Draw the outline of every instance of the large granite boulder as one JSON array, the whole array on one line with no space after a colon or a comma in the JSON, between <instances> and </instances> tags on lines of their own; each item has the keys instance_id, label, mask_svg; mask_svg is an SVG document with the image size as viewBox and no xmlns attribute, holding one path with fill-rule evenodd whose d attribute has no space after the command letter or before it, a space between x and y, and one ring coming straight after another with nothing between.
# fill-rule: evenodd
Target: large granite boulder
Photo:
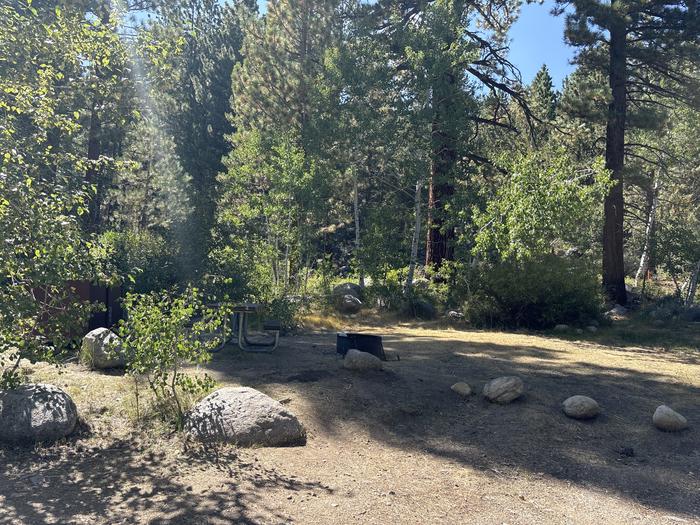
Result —
<instances>
[{"instance_id":1,"label":"large granite boulder","mask_svg":"<svg viewBox=\"0 0 700 525\"><path fill-rule=\"evenodd\" d=\"M524 390L524 386L523 382L519 377L513 376L503 376L490 381L483 387L483 395L491 402L502 404L506 404L511 402L521 396Z\"/></svg>"},{"instance_id":2,"label":"large granite boulder","mask_svg":"<svg viewBox=\"0 0 700 525\"><path fill-rule=\"evenodd\" d=\"M342 297L346 295L350 295L359 299L362 300L363 296L363 289L356 283L347 282L338 285L333 288L332 293L332 297L337 298Z\"/></svg>"},{"instance_id":3,"label":"large granite boulder","mask_svg":"<svg viewBox=\"0 0 700 525\"><path fill-rule=\"evenodd\" d=\"M107 328L97 328L88 333L83 339L80 354L80 361L94 369L123 368L126 364L125 354L119 337Z\"/></svg>"},{"instance_id":4,"label":"large granite boulder","mask_svg":"<svg viewBox=\"0 0 700 525\"><path fill-rule=\"evenodd\" d=\"M335 306L338 311L345 314L354 314L358 313L361 309L363 305L360 299L356 297L349 294L347 294L342 297L335 300Z\"/></svg>"},{"instance_id":5,"label":"large granite boulder","mask_svg":"<svg viewBox=\"0 0 700 525\"><path fill-rule=\"evenodd\" d=\"M48 384L25 384L13 389L0 391L0 441L17 444L28 445L38 442L49 442L58 440L70 434L74 429L78 419L76 406L70 396L58 387Z\"/></svg>"},{"instance_id":6,"label":"large granite boulder","mask_svg":"<svg viewBox=\"0 0 700 525\"><path fill-rule=\"evenodd\" d=\"M380 370L383 368L383 364L381 360L373 354L355 349L350 349L346 354L343 363L343 367L347 369L360 371L371 370Z\"/></svg>"},{"instance_id":7,"label":"large granite boulder","mask_svg":"<svg viewBox=\"0 0 700 525\"><path fill-rule=\"evenodd\" d=\"M617 304L615 304L613 308L606 312L606 316L611 317L620 317L625 315L628 313L628 309L625 307L621 305Z\"/></svg>"},{"instance_id":8,"label":"large granite boulder","mask_svg":"<svg viewBox=\"0 0 700 525\"><path fill-rule=\"evenodd\" d=\"M305 430L295 415L288 410L280 403L254 389L246 387L225 387L214 392L203 399L187 414L184 427L186 432L200 441L209 442L231 443L241 446L287 446L304 444L306 439Z\"/></svg>"},{"instance_id":9,"label":"large granite boulder","mask_svg":"<svg viewBox=\"0 0 700 525\"><path fill-rule=\"evenodd\" d=\"M338 285L332 289L332 299L334 307L340 312L346 314L354 314L359 312L363 305L362 301L363 291L359 285L350 282L346 282Z\"/></svg>"}]
</instances>

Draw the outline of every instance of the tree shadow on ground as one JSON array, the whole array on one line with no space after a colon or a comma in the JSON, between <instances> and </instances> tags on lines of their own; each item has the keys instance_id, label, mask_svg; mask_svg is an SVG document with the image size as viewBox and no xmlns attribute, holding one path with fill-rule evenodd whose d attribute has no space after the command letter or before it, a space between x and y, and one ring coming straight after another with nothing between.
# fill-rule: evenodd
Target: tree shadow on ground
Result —
<instances>
[{"instance_id":1,"label":"tree shadow on ground","mask_svg":"<svg viewBox=\"0 0 700 525\"><path fill-rule=\"evenodd\" d=\"M534 345L510 345L469 341L468 332L456 341L423 336L385 335L385 345L401 355L401 361L386 363L388 371L359 374L343 370L334 350L334 334L304 335L285 341L274 355L241 354L230 349L216 357L209 367L220 381L241 384L269 391L282 386L309 406L301 418L318 433L344 438L360 428L378 442L408 452L426 453L477 469L501 472L528 472L614 493L650 507L700 516L700 439L697 426L677 434L662 433L651 425L651 417L658 404L668 404L686 415L691 422L700 422L699 390L657 370L628 367L625 361L635 356L621 352L614 364L602 365L585 359L585 354L569 356L563 351ZM464 399L449 391L450 384L465 380L479 393L485 382L500 375L519 375L526 383L526 395L510 405L493 405L477 395ZM574 394L591 395L602 405L603 414L591 422L570 420L561 411L561 401ZM288 380L311 369L319 380L302 383Z\"/></svg>"},{"instance_id":2,"label":"tree shadow on ground","mask_svg":"<svg viewBox=\"0 0 700 525\"><path fill-rule=\"evenodd\" d=\"M196 446L186 448L184 455L174 459L162 452L154 452L134 441L116 440L104 449L85 448L78 441L49 447L0 449L1 524L24 524L106 522L112 524L148 523L157 524L182 523L230 523L253 524L270 521L285 522L291 518L264 504L260 492L270 488L290 491L327 490L318 484L284 476L275 471L241 459L232 448ZM216 478L215 484L194 495L191 485L178 476L184 469L208 472L213 466L225 475Z\"/></svg>"}]
</instances>

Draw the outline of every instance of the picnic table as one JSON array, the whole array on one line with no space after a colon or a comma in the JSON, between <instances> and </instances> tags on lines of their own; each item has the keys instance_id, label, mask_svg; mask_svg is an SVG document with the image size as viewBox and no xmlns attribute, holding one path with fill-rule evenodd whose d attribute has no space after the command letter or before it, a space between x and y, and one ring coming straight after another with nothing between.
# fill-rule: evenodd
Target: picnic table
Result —
<instances>
[{"instance_id":1,"label":"picnic table","mask_svg":"<svg viewBox=\"0 0 700 525\"><path fill-rule=\"evenodd\" d=\"M263 325L263 330L270 333L273 337L273 341L257 342L252 341L248 338L249 318L258 314L262 310L262 305L255 303L243 303L234 306L232 310L232 329L238 345L241 350L248 352L271 352L279 345L279 333L281 329L280 323L276 321L266 321Z\"/></svg>"}]
</instances>

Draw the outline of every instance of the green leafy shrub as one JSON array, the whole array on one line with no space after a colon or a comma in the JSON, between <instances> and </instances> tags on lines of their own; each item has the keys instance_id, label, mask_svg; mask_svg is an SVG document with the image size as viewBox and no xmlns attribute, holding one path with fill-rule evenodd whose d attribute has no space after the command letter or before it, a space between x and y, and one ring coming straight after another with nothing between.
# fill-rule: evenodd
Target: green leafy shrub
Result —
<instances>
[{"instance_id":1,"label":"green leafy shrub","mask_svg":"<svg viewBox=\"0 0 700 525\"><path fill-rule=\"evenodd\" d=\"M523 327L535 329L550 328L557 324L583 324L601 317L603 301L600 285L595 270L585 261L562 258L552 255L517 261L505 261L483 270L479 278L479 288L464 302L464 312L468 321L475 325L490 326Z\"/></svg>"},{"instance_id":2,"label":"green leafy shrub","mask_svg":"<svg viewBox=\"0 0 700 525\"><path fill-rule=\"evenodd\" d=\"M227 240L227 245L217 245L210 252L208 258L208 272L204 279L204 284L208 293L220 297L226 297L232 300L242 300L246 298L254 298L261 302L261 297L269 295L274 287L272 276L266 264L266 247L261 243L252 239L232 239Z\"/></svg>"},{"instance_id":3,"label":"green leafy shrub","mask_svg":"<svg viewBox=\"0 0 700 525\"><path fill-rule=\"evenodd\" d=\"M437 313L436 305L444 303L444 290L445 284L437 280L430 279L420 270L416 271L410 293L406 296L405 285L408 267L387 270L383 278L375 280L365 289L366 304L377 304L380 308L398 312L408 317L423 319L433 319Z\"/></svg>"},{"instance_id":4,"label":"green leafy shrub","mask_svg":"<svg viewBox=\"0 0 700 525\"><path fill-rule=\"evenodd\" d=\"M404 287L406 268L388 270L383 279L379 279L373 280L371 284L365 288L365 304L377 304L380 308L392 311L400 310L404 304Z\"/></svg>"},{"instance_id":5,"label":"green leafy shrub","mask_svg":"<svg viewBox=\"0 0 700 525\"><path fill-rule=\"evenodd\" d=\"M683 301L690 302L687 295L687 291L681 283L688 280L700 260L700 233L697 227L677 218L670 218L659 225L656 238L656 254L660 266L666 271L673 281L676 289L676 295Z\"/></svg>"},{"instance_id":6,"label":"green leafy shrub","mask_svg":"<svg viewBox=\"0 0 700 525\"><path fill-rule=\"evenodd\" d=\"M471 257L453 261L444 261L438 271L426 267L423 289L434 304L440 304L450 308L461 306L463 298L470 295L476 276L471 263ZM421 289L420 280L416 288Z\"/></svg>"},{"instance_id":7,"label":"green leafy shrub","mask_svg":"<svg viewBox=\"0 0 700 525\"><path fill-rule=\"evenodd\" d=\"M202 294L196 289L188 288L181 296L167 291L144 294L128 294L125 300L127 319L120 322L119 331L127 357L127 372L135 378L136 394L138 407L138 380L144 378L154 397L154 407L164 421L173 422L178 429L182 427L187 398L204 392L213 387L214 381L207 375L200 376L188 374L183 371L183 366L204 364L210 360L210 352L222 344L223 330L227 314L225 308L209 308L204 305Z\"/></svg>"},{"instance_id":8,"label":"green leafy shrub","mask_svg":"<svg viewBox=\"0 0 700 525\"><path fill-rule=\"evenodd\" d=\"M95 273L89 245L82 232L80 221L73 210L84 210L84 193L79 191L67 192L55 191L20 171L14 171L6 161L7 173L0 173L0 230L2 237L0 244L0 389L16 387L22 380L19 367L21 359L55 361L56 354L73 345L72 337L83 330L92 306L71 290L70 281L90 278Z\"/></svg>"},{"instance_id":9,"label":"green leafy shrub","mask_svg":"<svg viewBox=\"0 0 700 525\"><path fill-rule=\"evenodd\" d=\"M404 314L410 317L427 320L434 319L437 314L437 309L431 300L423 296L412 295L404 301L402 310Z\"/></svg>"},{"instance_id":10,"label":"green leafy shrub","mask_svg":"<svg viewBox=\"0 0 700 525\"><path fill-rule=\"evenodd\" d=\"M656 324L666 325L670 323L678 321L685 322L698 322L700 319L700 307L694 306L686 306L684 300L676 295L668 295L646 305L642 312L643 317Z\"/></svg>"},{"instance_id":11,"label":"green leafy shrub","mask_svg":"<svg viewBox=\"0 0 700 525\"><path fill-rule=\"evenodd\" d=\"M264 304L264 314L267 318L276 320L280 322L283 331L287 332L297 327L298 323L298 314L300 310L304 306L303 297L294 298L287 296L278 296L272 298Z\"/></svg>"},{"instance_id":12,"label":"green leafy shrub","mask_svg":"<svg viewBox=\"0 0 700 525\"><path fill-rule=\"evenodd\" d=\"M112 266L117 274L127 285L130 290L136 293L145 293L169 288L177 282L177 267L175 263L175 255L171 246L162 236L150 231L143 230L139 231L126 231L122 232L110 231L106 232L101 236L100 241L106 262Z\"/></svg>"}]
</instances>

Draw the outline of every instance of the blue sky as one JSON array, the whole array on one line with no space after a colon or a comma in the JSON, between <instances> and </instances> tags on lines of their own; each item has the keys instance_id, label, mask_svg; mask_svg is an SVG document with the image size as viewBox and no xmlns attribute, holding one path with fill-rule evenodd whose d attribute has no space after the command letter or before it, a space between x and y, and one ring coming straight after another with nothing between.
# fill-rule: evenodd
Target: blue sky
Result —
<instances>
[{"instance_id":1,"label":"blue sky","mask_svg":"<svg viewBox=\"0 0 700 525\"><path fill-rule=\"evenodd\" d=\"M529 83L543 64L547 64L554 81L555 88L561 89L563 79L575 69L569 63L574 53L573 49L565 44L563 39L564 21L563 16L557 17L552 16L550 12L554 4L553 0L545 0L543 4L535 3L530 4L523 2L520 16L512 28L509 35L511 39L510 54L510 60L520 69L524 83ZM261 11L265 10L266 0L258 0Z\"/></svg>"},{"instance_id":2,"label":"blue sky","mask_svg":"<svg viewBox=\"0 0 700 525\"><path fill-rule=\"evenodd\" d=\"M547 64L554 81L555 88L561 88L563 79L575 68L568 63L574 54L574 49L566 45L563 40L564 22L563 16L555 17L550 14L553 5L552 1L548 0L541 5L536 3L532 4L524 3L521 9L521 15L512 28L509 34L512 40L510 47L510 59L520 70L525 84L530 82L543 63Z\"/></svg>"}]
</instances>

